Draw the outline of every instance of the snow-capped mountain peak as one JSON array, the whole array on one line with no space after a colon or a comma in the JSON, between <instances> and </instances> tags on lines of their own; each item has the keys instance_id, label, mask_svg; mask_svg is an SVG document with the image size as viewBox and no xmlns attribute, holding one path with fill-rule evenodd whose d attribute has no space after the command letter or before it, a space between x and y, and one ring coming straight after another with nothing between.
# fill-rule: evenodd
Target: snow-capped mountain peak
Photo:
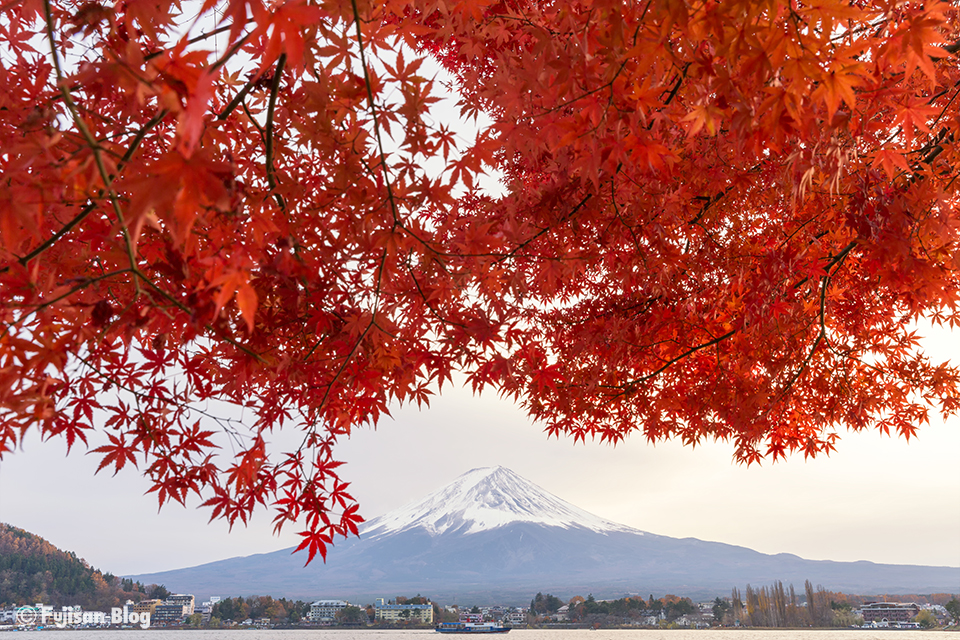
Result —
<instances>
[{"instance_id":1,"label":"snow-capped mountain peak","mask_svg":"<svg viewBox=\"0 0 960 640\"><path fill-rule=\"evenodd\" d=\"M638 530L602 519L562 500L508 469L500 466L474 469L462 475L446 486L430 494L421 500L401 507L368 522L361 531L361 538L374 538L420 527L434 537L450 531L470 534L493 529L517 522L531 523L564 528L581 528L603 533L617 531L643 534Z\"/></svg>"}]
</instances>

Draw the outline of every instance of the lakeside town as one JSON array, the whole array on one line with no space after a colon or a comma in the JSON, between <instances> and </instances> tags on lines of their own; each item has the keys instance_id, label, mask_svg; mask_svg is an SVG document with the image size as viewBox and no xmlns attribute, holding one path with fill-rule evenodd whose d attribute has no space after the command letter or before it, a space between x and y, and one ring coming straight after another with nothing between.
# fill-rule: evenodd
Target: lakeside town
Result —
<instances>
[{"instance_id":1,"label":"lakeside town","mask_svg":"<svg viewBox=\"0 0 960 640\"><path fill-rule=\"evenodd\" d=\"M366 627L426 627L442 622L495 623L513 627L627 627L674 628L818 626L909 629L924 629L956 626L960 620L960 601L955 597L945 604L884 601L866 602L855 609L847 603L830 602L830 609L819 612L808 611L807 603L795 601L785 606L774 605L785 620L764 619L771 607L765 605L766 589L754 592L749 586L747 603L742 601L736 589L731 597L696 603L687 598L665 595L663 599L631 597L612 600L576 597L565 603L551 594L538 593L528 607L439 605L422 596L390 599L378 598L371 604L352 603L341 599L322 599L308 603L268 597L234 598L213 597L198 603L193 594L169 594L165 597L129 602L108 612L85 610L79 605L56 608L39 603L0 610L0 630L56 628L61 629L124 628L223 628ZM777 622L789 622L792 607L794 622L804 620L806 624L783 625ZM826 622L822 615L830 611L829 624L814 624Z\"/></svg>"}]
</instances>

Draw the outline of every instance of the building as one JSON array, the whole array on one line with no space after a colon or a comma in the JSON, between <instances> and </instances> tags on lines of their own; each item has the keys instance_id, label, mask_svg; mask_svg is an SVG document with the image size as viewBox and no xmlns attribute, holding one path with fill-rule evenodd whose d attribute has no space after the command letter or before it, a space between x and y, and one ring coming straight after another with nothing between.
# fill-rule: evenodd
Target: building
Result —
<instances>
[{"instance_id":1,"label":"building","mask_svg":"<svg viewBox=\"0 0 960 640\"><path fill-rule=\"evenodd\" d=\"M503 621L513 625L517 625L525 623L527 615L522 609L515 609L504 615Z\"/></svg>"},{"instance_id":2,"label":"building","mask_svg":"<svg viewBox=\"0 0 960 640\"><path fill-rule=\"evenodd\" d=\"M864 604L861 608L861 615L866 623L877 623L881 625L891 623L908 622L918 614L921 609L919 605L915 603L876 602Z\"/></svg>"},{"instance_id":3,"label":"building","mask_svg":"<svg viewBox=\"0 0 960 640\"><path fill-rule=\"evenodd\" d=\"M378 598L374 606L375 612L375 619L379 622L404 622L413 621L427 624L433 622L433 604L415 605L405 605L387 604L383 598Z\"/></svg>"},{"instance_id":4,"label":"building","mask_svg":"<svg viewBox=\"0 0 960 640\"><path fill-rule=\"evenodd\" d=\"M146 600L142 600L137 603L128 605L129 611L138 613L138 615L145 612L149 613L151 620L155 619L155 613L156 607L162 603L162 601L158 599L150 599Z\"/></svg>"},{"instance_id":5,"label":"building","mask_svg":"<svg viewBox=\"0 0 960 640\"><path fill-rule=\"evenodd\" d=\"M312 603L310 609L308 616L309 620L315 622L327 622L335 620L338 613L348 606L348 602L340 600L319 600Z\"/></svg>"},{"instance_id":6,"label":"building","mask_svg":"<svg viewBox=\"0 0 960 640\"><path fill-rule=\"evenodd\" d=\"M174 594L167 597L165 601L166 604L178 604L184 606L184 616L193 615L195 608L194 596L190 594Z\"/></svg>"},{"instance_id":7,"label":"building","mask_svg":"<svg viewBox=\"0 0 960 640\"><path fill-rule=\"evenodd\" d=\"M209 623L212 616L213 603L206 601L201 604L195 606L194 613L200 613L202 622Z\"/></svg>"},{"instance_id":8,"label":"building","mask_svg":"<svg viewBox=\"0 0 960 640\"><path fill-rule=\"evenodd\" d=\"M151 625L180 624L186 615L185 611L186 607L181 604L161 603L163 604L157 604L151 617Z\"/></svg>"}]
</instances>

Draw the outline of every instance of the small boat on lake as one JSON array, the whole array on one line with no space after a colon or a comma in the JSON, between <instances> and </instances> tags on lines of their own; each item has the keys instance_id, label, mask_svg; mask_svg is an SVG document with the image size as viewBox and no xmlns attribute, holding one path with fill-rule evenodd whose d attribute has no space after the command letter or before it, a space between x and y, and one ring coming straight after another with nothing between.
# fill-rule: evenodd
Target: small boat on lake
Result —
<instances>
[{"instance_id":1,"label":"small boat on lake","mask_svg":"<svg viewBox=\"0 0 960 640\"><path fill-rule=\"evenodd\" d=\"M491 622L487 623L455 622L457 623L441 623L437 625L436 630L441 633L475 634L496 633L505 633L510 631L510 627L496 624Z\"/></svg>"}]
</instances>

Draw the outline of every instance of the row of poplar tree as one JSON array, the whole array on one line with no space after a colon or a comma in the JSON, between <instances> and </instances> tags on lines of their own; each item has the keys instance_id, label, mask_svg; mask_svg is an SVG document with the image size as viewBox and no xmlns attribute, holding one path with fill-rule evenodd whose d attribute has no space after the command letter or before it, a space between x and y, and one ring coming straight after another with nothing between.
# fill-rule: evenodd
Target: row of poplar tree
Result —
<instances>
[{"instance_id":1,"label":"row of poplar tree","mask_svg":"<svg viewBox=\"0 0 960 640\"><path fill-rule=\"evenodd\" d=\"M776 581L772 586L755 589L748 584L743 595L737 587L733 588L728 607L714 607L715 616L719 613L725 623L747 626L770 627L819 627L848 626L854 623L856 619L849 606L838 605L834 599L834 594L818 585L815 589L808 579L805 583L805 604L801 604L801 599L795 591L792 584L786 589L781 581Z\"/></svg>"}]
</instances>

